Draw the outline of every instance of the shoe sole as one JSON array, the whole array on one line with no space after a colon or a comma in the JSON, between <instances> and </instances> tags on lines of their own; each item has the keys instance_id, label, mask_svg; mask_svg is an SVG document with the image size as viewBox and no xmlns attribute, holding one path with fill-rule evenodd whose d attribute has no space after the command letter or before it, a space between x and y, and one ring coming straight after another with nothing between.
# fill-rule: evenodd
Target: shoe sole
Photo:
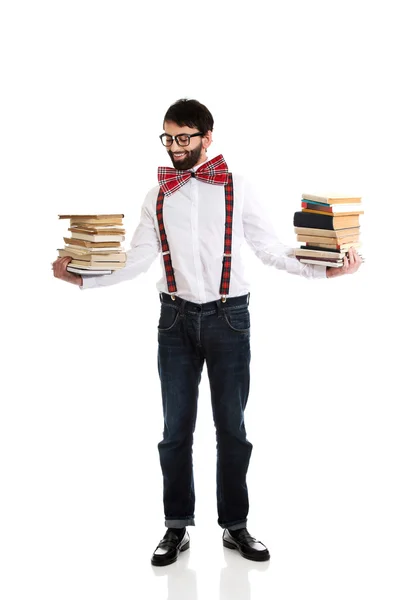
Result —
<instances>
[{"instance_id":1,"label":"shoe sole","mask_svg":"<svg viewBox=\"0 0 400 600\"><path fill-rule=\"evenodd\" d=\"M161 566L159 567L167 566L176 562L179 556L180 552L182 552L188 550L190 546L190 540L184 544L179 550L177 556L165 562L161 563L157 562L153 562L153 558L150 563L154 566Z\"/></svg>"},{"instance_id":2,"label":"shoe sole","mask_svg":"<svg viewBox=\"0 0 400 600\"><path fill-rule=\"evenodd\" d=\"M230 549L237 550L241 555L243 557L249 560L258 561L256 562L268 561L270 558L269 554L266 556L260 556L254 555L252 556L248 555L241 550L240 547L234 544L223 539L223 546Z\"/></svg>"}]
</instances>

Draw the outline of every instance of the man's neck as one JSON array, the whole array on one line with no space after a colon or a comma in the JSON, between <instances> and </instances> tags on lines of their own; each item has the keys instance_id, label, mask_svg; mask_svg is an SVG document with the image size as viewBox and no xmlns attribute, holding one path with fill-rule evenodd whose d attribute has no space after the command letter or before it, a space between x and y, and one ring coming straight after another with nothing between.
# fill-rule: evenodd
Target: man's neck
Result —
<instances>
[{"instance_id":1,"label":"man's neck","mask_svg":"<svg viewBox=\"0 0 400 600\"><path fill-rule=\"evenodd\" d=\"M194 167L191 168L196 169L206 162L208 162L209 158L206 156L200 159L199 160Z\"/></svg>"}]
</instances>

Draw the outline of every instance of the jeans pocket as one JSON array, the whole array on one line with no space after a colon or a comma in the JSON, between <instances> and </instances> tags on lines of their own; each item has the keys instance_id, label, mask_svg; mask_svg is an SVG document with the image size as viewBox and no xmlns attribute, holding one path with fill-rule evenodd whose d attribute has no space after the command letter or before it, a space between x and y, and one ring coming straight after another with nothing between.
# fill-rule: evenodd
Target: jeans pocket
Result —
<instances>
[{"instance_id":1,"label":"jeans pocket","mask_svg":"<svg viewBox=\"0 0 400 600\"><path fill-rule=\"evenodd\" d=\"M158 331L168 331L172 329L178 320L179 316L179 312L177 308L165 303L161 304L160 316L158 326Z\"/></svg>"},{"instance_id":2,"label":"jeans pocket","mask_svg":"<svg viewBox=\"0 0 400 600\"><path fill-rule=\"evenodd\" d=\"M243 332L245 333L250 331L250 315L248 307L244 307L239 309L233 307L224 310L224 318L230 329L239 332Z\"/></svg>"}]
</instances>

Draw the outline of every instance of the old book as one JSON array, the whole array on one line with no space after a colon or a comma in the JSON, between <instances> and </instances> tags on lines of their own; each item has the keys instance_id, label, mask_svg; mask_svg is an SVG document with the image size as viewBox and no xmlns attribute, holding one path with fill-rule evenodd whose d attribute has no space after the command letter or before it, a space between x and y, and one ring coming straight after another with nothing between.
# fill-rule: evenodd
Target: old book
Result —
<instances>
[{"instance_id":1,"label":"old book","mask_svg":"<svg viewBox=\"0 0 400 600\"><path fill-rule=\"evenodd\" d=\"M308 258L306 257L314 258L324 258L332 260L342 260L346 253L342 252L324 250L320 250L305 248L296 249L294 251L296 258Z\"/></svg>"},{"instance_id":2,"label":"old book","mask_svg":"<svg viewBox=\"0 0 400 600\"><path fill-rule=\"evenodd\" d=\"M339 243L358 242L360 237L359 235L353 235L352 236L336 237L319 236L297 235L296 237L297 241L301 242L314 243L328 243L335 244Z\"/></svg>"},{"instance_id":3,"label":"old book","mask_svg":"<svg viewBox=\"0 0 400 600\"><path fill-rule=\"evenodd\" d=\"M74 259L70 261L69 265L79 267L83 267L89 269L96 268L94 269L99 269L99 264L97 261L93 263L88 263L88 261L81 260L77 259ZM122 263L118 262L102 262L101 267L105 269L110 269L112 270L124 268L125 262Z\"/></svg>"},{"instance_id":4,"label":"old book","mask_svg":"<svg viewBox=\"0 0 400 600\"><path fill-rule=\"evenodd\" d=\"M309 212L295 211L293 219L293 223L295 227L303 227L316 228L330 230L337 230L352 227L359 227L359 215L339 215L335 216L327 214L318 214Z\"/></svg>"},{"instance_id":5,"label":"old book","mask_svg":"<svg viewBox=\"0 0 400 600\"><path fill-rule=\"evenodd\" d=\"M106 227L110 226L117 227L123 225L123 219L104 219L106 220L98 219L94 220L90 219L81 220L77 219L70 219L70 226L99 227Z\"/></svg>"},{"instance_id":6,"label":"old book","mask_svg":"<svg viewBox=\"0 0 400 600\"><path fill-rule=\"evenodd\" d=\"M79 246L66 244L64 249L69 251L76 252L83 255L86 254L90 255L91 254L95 255L100 254L120 253L125 252L123 248L119 247L104 247L103 245L99 245L99 247L88 247L90 248Z\"/></svg>"},{"instance_id":7,"label":"old book","mask_svg":"<svg viewBox=\"0 0 400 600\"><path fill-rule=\"evenodd\" d=\"M301 246L301 248L327 249L332 250L330 249L343 250L347 250L351 247L358 249L357 248L361 247L361 243L359 242L336 243L311 243L307 242L304 246Z\"/></svg>"},{"instance_id":8,"label":"old book","mask_svg":"<svg viewBox=\"0 0 400 600\"><path fill-rule=\"evenodd\" d=\"M342 267L344 263L342 262L344 261L337 261L337 262L324 259L323 259L302 258L298 260L302 263L309 264L313 264L331 267Z\"/></svg>"},{"instance_id":9,"label":"old book","mask_svg":"<svg viewBox=\"0 0 400 600\"><path fill-rule=\"evenodd\" d=\"M329 237L335 237L340 238L351 235L360 233L360 226L349 228L344 228L340 230L330 230L318 228L300 227L295 227L294 229L295 233L302 235L320 236Z\"/></svg>"},{"instance_id":10,"label":"old book","mask_svg":"<svg viewBox=\"0 0 400 600\"><path fill-rule=\"evenodd\" d=\"M72 266L71 267L70 262L67 267L67 271L83 275L91 275L89 276L100 275L111 274L113 270L107 269L102 269L102 270L82 268Z\"/></svg>"},{"instance_id":11,"label":"old book","mask_svg":"<svg viewBox=\"0 0 400 600\"><path fill-rule=\"evenodd\" d=\"M64 214L60 214L57 216L61 219L65 219L84 220L91 219L96 222L100 220L109 220L114 218L123 219L125 214L80 214L82 215L74 214L68 215Z\"/></svg>"},{"instance_id":12,"label":"old book","mask_svg":"<svg viewBox=\"0 0 400 600\"><path fill-rule=\"evenodd\" d=\"M100 262L126 262L126 254L122 252L120 253L110 253L106 252L84 253L68 249L58 249L58 253L59 257L69 256L72 258L82 260L93 263Z\"/></svg>"},{"instance_id":13,"label":"old book","mask_svg":"<svg viewBox=\"0 0 400 600\"><path fill-rule=\"evenodd\" d=\"M324 210L322 203L321 205L305 203L303 201L302 205L302 212L310 212L320 214L346 215L363 214L364 212L362 209L358 210L350 209L338 211L333 209L333 206L327 205L325 206L329 207L329 210ZM341 207L345 207L350 206L342 204ZM353 207L356 205L352 205Z\"/></svg>"},{"instance_id":14,"label":"old book","mask_svg":"<svg viewBox=\"0 0 400 600\"><path fill-rule=\"evenodd\" d=\"M71 231L71 237L74 239L78 239L87 241L98 242L121 242L125 240L125 238L123 235L107 234L108 235L91 234L76 232Z\"/></svg>"},{"instance_id":15,"label":"old book","mask_svg":"<svg viewBox=\"0 0 400 600\"><path fill-rule=\"evenodd\" d=\"M65 243L73 246L89 248L106 248L111 247L115 248L117 247L121 247L121 243L113 241L95 242L88 241L79 239L63 237Z\"/></svg>"},{"instance_id":16,"label":"old book","mask_svg":"<svg viewBox=\"0 0 400 600\"><path fill-rule=\"evenodd\" d=\"M318 195L314 194L302 194L302 200L308 200L320 202L328 204L356 203L360 203L362 198L357 196L349 196L338 194L322 194Z\"/></svg>"},{"instance_id":17,"label":"old book","mask_svg":"<svg viewBox=\"0 0 400 600\"><path fill-rule=\"evenodd\" d=\"M78 226L74 226L69 228L68 227L68 231L82 233L105 235L113 234L124 235L126 230L122 228L117 228L113 226L111 227L94 227L86 226L88 227Z\"/></svg>"}]
</instances>

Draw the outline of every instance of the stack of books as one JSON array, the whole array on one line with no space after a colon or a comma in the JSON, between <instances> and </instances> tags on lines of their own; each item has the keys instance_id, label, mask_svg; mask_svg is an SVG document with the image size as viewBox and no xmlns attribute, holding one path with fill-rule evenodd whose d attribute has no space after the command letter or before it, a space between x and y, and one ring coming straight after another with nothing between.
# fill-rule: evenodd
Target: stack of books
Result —
<instances>
[{"instance_id":1,"label":"stack of books","mask_svg":"<svg viewBox=\"0 0 400 600\"><path fill-rule=\"evenodd\" d=\"M81 274L108 274L117 269L123 268L126 263L126 254L121 244L125 239L125 230L123 226L124 214L91 214L87 215L58 215L60 219L69 219L68 237L63 238L65 243L64 248L58 250L58 256L63 257L67 256L72 258L67 267L68 271Z\"/></svg>"},{"instance_id":2,"label":"stack of books","mask_svg":"<svg viewBox=\"0 0 400 600\"><path fill-rule=\"evenodd\" d=\"M295 256L303 263L316 264L332 267L340 267L344 264L343 260L350 247L359 248L361 244L360 237L360 216L363 212L361 202L361 197L350 197L342 195L324 195L302 194L301 211L295 211L293 220L294 228L300 247L294 249Z\"/></svg>"}]
</instances>

